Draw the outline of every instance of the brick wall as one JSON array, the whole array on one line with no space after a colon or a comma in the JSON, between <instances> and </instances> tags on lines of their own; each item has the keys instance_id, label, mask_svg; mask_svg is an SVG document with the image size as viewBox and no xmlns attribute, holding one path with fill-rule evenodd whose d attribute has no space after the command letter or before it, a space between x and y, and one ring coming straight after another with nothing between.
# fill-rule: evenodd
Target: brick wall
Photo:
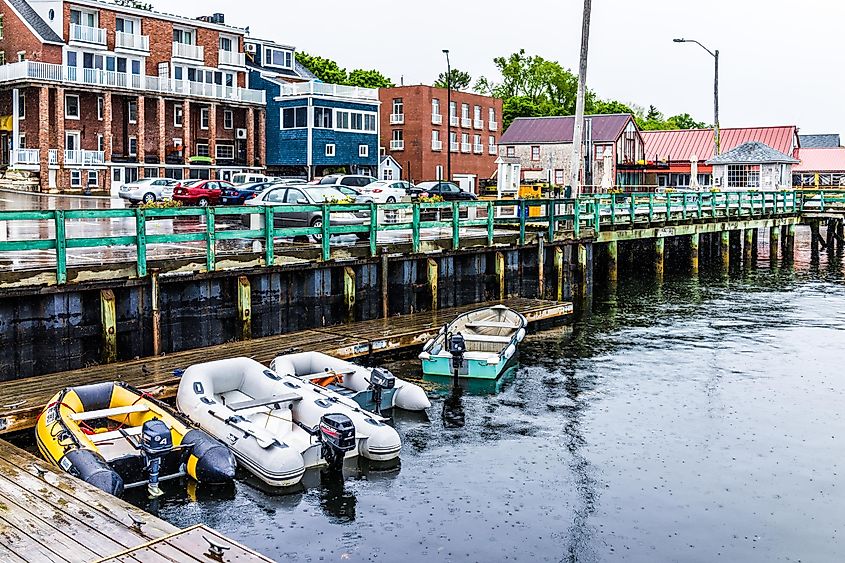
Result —
<instances>
[{"instance_id":1,"label":"brick wall","mask_svg":"<svg viewBox=\"0 0 845 563\"><path fill-rule=\"evenodd\" d=\"M25 51L27 60L55 63L60 63L62 59L61 45L45 45L31 31L4 0L0 0L0 12L3 16L3 22L4 28L3 37L0 41L0 50L4 51L7 63L17 61L18 51Z\"/></svg>"}]
</instances>

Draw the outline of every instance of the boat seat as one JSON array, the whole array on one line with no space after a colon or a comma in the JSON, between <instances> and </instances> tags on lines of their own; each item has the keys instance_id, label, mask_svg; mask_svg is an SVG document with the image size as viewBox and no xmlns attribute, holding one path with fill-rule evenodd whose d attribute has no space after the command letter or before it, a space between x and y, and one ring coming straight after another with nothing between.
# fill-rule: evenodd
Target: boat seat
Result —
<instances>
[{"instance_id":1,"label":"boat seat","mask_svg":"<svg viewBox=\"0 0 845 563\"><path fill-rule=\"evenodd\" d=\"M513 329L517 328L511 323L491 321L480 321L478 322L470 322L466 323L466 327L471 329L480 328L508 328Z\"/></svg>"},{"instance_id":2,"label":"boat seat","mask_svg":"<svg viewBox=\"0 0 845 563\"><path fill-rule=\"evenodd\" d=\"M511 342L512 338L511 336L493 336L489 335L469 334L463 334L464 339L469 342L472 341L490 343L501 343L503 344Z\"/></svg>"},{"instance_id":3,"label":"boat seat","mask_svg":"<svg viewBox=\"0 0 845 563\"><path fill-rule=\"evenodd\" d=\"M350 397L356 394L357 392L348 388L342 386L336 385L330 385L326 388L343 396Z\"/></svg>"},{"instance_id":4,"label":"boat seat","mask_svg":"<svg viewBox=\"0 0 845 563\"><path fill-rule=\"evenodd\" d=\"M70 419L74 421L84 421L112 417L110 416L126 415L134 413L146 412L150 408L145 404L136 404L119 407L92 411L86 411L79 413L74 413L70 415Z\"/></svg>"},{"instance_id":5,"label":"boat seat","mask_svg":"<svg viewBox=\"0 0 845 563\"><path fill-rule=\"evenodd\" d=\"M302 396L296 393L284 393L267 397L232 403L227 404L226 406L233 411L236 411L282 403L292 402L301 400Z\"/></svg>"},{"instance_id":6,"label":"boat seat","mask_svg":"<svg viewBox=\"0 0 845 563\"><path fill-rule=\"evenodd\" d=\"M94 444L100 444L102 443L120 439L126 439L126 435L135 436L139 435L143 429L140 425L135 427L130 427L119 430L112 431L92 434L88 436Z\"/></svg>"}]
</instances>

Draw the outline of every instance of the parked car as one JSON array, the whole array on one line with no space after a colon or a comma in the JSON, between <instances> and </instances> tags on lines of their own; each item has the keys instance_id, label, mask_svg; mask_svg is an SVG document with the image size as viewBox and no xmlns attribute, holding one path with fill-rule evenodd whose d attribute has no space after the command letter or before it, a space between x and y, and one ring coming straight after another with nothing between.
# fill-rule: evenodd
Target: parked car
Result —
<instances>
[{"instance_id":1,"label":"parked car","mask_svg":"<svg viewBox=\"0 0 845 563\"><path fill-rule=\"evenodd\" d=\"M399 201L404 197L410 194L413 185L405 181L380 180L359 188L362 196L369 196L371 200L377 203L394 203Z\"/></svg>"},{"instance_id":2,"label":"parked car","mask_svg":"<svg viewBox=\"0 0 845 563\"><path fill-rule=\"evenodd\" d=\"M319 183L321 185L340 185L354 187L363 187L377 180L375 177L364 175L330 175L322 178Z\"/></svg>"},{"instance_id":3,"label":"parked car","mask_svg":"<svg viewBox=\"0 0 845 563\"><path fill-rule=\"evenodd\" d=\"M231 176L231 182L236 185L251 183L268 182L274 180L266 175L255 173L237 173Z\"/></svg>"},{"instance_id":4,"label":"parked car","mask_svg":"<svg viewBox=\"0 0 845 563\"><path fill-rule=\"evenodd\" d=\"M427 194L431 196L439 195L446 201L461 200L478 200L476 195L462 190L455 184L451 182L441 181L430 181L417 184L411 191L412 196L417 197L422 194Z\"/></svg>"},{"instance_id":5,"label":"parked car","mask_svg":"<svg viewBox=\"0 0 845 563\"><path fill-rule=\"evenodd\" d=\"M118 193L120 198L125 199L134 203L149 203L172 197L172 187L179 183L175 180L155 177L157 178L144 178L121 186Z\"/></svg>"},{"instance_id":6,"label":"parked car","mask_svg":"<svg viewBox=\"0 0 845 563\"><path fill-rule=\"evenodd\" d=\"M214 180L189 180L181 183L174 188L173 199L180 202L184 205L190 206L194 205L202 207L206 207L210 205L219 205L223 189L233 188L233 184L224 181Z\"/></svg>"},{"instance_id":7,"label":"parked car","mask_svg":"<svg viewBox=\"0 0 845 563\"><path fill-rule=\"evenodd\" d=\"M276 185L274 182L259 182L257 183L250 183L223 188L220 200L221 205L243 205L247 200L252 199L269 187Z\"/></svg>"},{"instance_id":8,"label":"parked car","mask_svg":"<svg viewBox=\"0 0 845 563\"><path fill-rule=\"evenodd\" d=\"M335 200L343 200L346 196L334 186L299 185L301 186L286 186L272 187L263 191L256 197L246 201L246 205L253 206L262 206L287 204L316 205ZM322 227L322 212L317 209L298 211L284 211L274 214L274 225L278 228L303 227ZM331 226L362 225L369 224L369 219L366 215L349 212L332 212L330 216ZM365 240L369 238L369 232L356 233L359 239ZM315 234L314 239L320 241L321 237Z\"/></svg>"}]
</instances>

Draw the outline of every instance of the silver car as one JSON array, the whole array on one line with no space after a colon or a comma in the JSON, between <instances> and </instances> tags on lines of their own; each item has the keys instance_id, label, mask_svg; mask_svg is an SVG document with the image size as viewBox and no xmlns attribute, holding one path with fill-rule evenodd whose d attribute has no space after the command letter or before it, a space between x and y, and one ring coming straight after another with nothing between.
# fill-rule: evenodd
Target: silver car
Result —
<instances>
[{"instance_id":1,"label":"silver car","mask_svg":"<svg viewBox=\"0 0 845 563\"><path fill-rule=\"evenodd\" d=\"M247 206L261 206L286 204L317 205L327 202L344 200L348 197L334 186L306 185L272 187L265 190L258 196L245 202ZM302 211L289 211L279 212L274 215L274 224L276 228L302 227L322 227L322 213L318 210L306 210ZM361 217L352 212L341 212L333 211L330 216L331 226L368 225L370 221L368 217ZM369 232L355 233L359 239L364 240L369 239ZM321 240L320 235L314 235L314 240Z\"/></svg>"},{"instance_id":2,"label":"silver car","mask_svg":"<svg viewBox=\"0 0 845 563\"><path fill-rule=\"evenodd\" d=\"M134 203L149 203L171 198L173 193L173 188L179 181L163 178L143 178L131 183L122 185L119 190L119 197Z\"/></svg>"}]
</instances>

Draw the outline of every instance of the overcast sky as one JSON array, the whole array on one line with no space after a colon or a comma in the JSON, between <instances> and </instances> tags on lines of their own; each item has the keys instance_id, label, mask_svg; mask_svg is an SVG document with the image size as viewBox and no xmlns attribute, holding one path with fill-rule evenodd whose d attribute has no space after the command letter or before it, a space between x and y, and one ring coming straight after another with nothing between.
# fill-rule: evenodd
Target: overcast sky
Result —
<instances>
[{"instance_id":1,"label":"overcast sky","mask_svg":"<svg viewBox=\"0 0 845 563\"><path fill-rule=\"evenodd\" d=\"M845 133L845 114L838 104L845 82L842 70L845 4L836 0L713 0L693 2L674 0L593 0L588 85L602 97L645 106L653 104L667 115L687 112L700 121L713 122L713 59L695 44L673 44L672 37L696 38L712 50L720 49L720 120L723 127L797 124L803 133ZM396 0L320 0L309 2L269 0L151 0L156 9L191 16L223 11L227 24L250 27L252 36L276 40L333 59L346 68L378 68L397 83L431 83L446 65L441 49L450 48L454 67L470 72L474 79L481 75L496 76L492 57L506 55L523 48L577 71L582 5L581 0L428 0L424 2Z\"/></svg>"}]
</instances>

